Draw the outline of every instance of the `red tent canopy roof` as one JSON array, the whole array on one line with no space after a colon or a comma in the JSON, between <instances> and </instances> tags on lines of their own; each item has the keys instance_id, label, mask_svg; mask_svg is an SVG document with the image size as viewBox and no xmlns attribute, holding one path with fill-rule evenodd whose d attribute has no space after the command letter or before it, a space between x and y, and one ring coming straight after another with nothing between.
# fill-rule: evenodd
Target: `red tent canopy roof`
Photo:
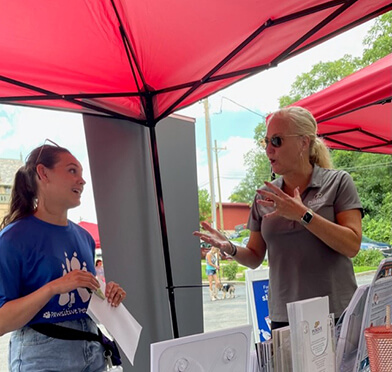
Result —
<instances>
[{"instance_id":1,"label":"red tent canopy roof","mask_svg":"<svg viewBox=\"0 0 392 372\"><path fill-rule=\"evenodd\" d=\"M330 1L310 0L248 0L238 1L216 0L183 1L171 0L90 0L46 1L44 7L37 6L36 2L21 0L0 0L1 13L0 18L0 52L2 59L0 66L0 102L70 110L130 119L150 127L174 111L191 104L241 79L271 67L335 35L392 9L391 0L334 0Z\"/></svg>"},{"instance_id":2,"label":"red tent canopy roof","mask_svg":"<svg viewBox=\"0 0 392 372\"><path fill-rule=\"evenodd\" d=\"M100 241L98 226L97 224L84 221L82 221L77 224L82 227L89 232L92 236L95 242L96 246L96 248L101 248Z\"/></svg>"},{"instance_id":3,"label":"red tent canopy roof","mask_svg":"<svg viewBox=\"0 0 392 372\"><path fill-rule=\"evenodd\" d=\"M392 53L382 59L358 71L325 89L293 104L297 106L301 106L312 112L318 123L318 132L325 140L330 148L392 154Z\"/></svg>"}]
</instances>

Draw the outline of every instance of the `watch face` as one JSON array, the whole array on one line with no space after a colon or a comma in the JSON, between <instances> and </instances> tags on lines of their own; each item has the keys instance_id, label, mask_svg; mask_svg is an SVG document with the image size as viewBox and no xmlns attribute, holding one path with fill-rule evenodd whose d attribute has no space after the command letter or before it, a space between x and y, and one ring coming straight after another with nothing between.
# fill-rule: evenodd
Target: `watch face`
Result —
<instances>
[{"instance_id":1,"label":"watch face","mask_svg":"<svg viewBox=\"0 0 392 372\"><path fill-rule=\"evenodd\" d=\"M312 221L313 215L308 211L303 215L302 220L305 224L306 224L310 223L311 219Z\"/></svg>"}]
</instances>

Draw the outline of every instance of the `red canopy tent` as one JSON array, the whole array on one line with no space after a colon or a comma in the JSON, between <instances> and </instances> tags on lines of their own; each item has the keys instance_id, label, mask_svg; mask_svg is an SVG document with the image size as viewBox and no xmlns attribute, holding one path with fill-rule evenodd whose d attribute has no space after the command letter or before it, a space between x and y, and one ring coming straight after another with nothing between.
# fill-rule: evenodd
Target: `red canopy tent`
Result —
<instances>
[{"instance_id":1,"label":"red canopy tent","mask_svg":"<svg viewBox=\"0 0 392 372\"><path fill-rule=\"evenodd\" d=\"M329 147L336 149L362 151L388 154L392 154L392 53L382 59L345 78L325 89L293 104L304 107L313 113L318 123L318 132L324 139Z\"/></svg>"},{"instance_id":2,"label":"red canopy tent","mask_svg":"<svg viewBox=\"0 0 392 372\"><path fill-rule=\"evenodd\" d=\"M186 1L163 0L86 0L50 1L0 0L0 55L0 103L27 105L94 114L129 120L149 127L159 213L167 277L167 286L172 313L173 333L177 337L174 295L164 209L155 127L158 122L176 110L187 106L239 80L275 66L281 62L330 38L392 9L391 0L284 0L245 0L241 1L211 0Z\"/></svg>"},{"instance_id":3,"label":"red canopy tent","mask_svg":"<svg viewBox=\"0 0 392 372\"><path fill-rule=\"evenodd\" d=\"M101 248L100 239L99 234L98 225L94 223L83 221L79 222L78 225L82 227L89 232L92 236L95 242L96 248Z\"/></svg>"},{"instance_id":4,"label":"red canopy tent","mask_svg":"<svg viewBox=\"0 0 392 372\"><path fill-rule=\"evenodd\" d=\"M293 0L279 1L271 0L215 1L203 0L196 1L156 0L131 1L121 0L91 0L45 1L43 6L36 2L0 0L0 53L2 57L0 68L0 102L53 108L125 118L152 127L160 120L176 110L185 107L239 80L269 68L333 36L392 9L391 0Z\"/></svg>"}]
</instances>

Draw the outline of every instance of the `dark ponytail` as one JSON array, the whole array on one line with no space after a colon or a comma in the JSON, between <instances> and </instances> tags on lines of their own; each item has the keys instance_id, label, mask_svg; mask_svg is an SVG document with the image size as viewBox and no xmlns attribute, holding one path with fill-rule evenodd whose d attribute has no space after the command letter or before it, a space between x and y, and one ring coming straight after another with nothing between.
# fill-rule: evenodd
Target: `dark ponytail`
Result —
<instances>
[{"instance_id":1,"label":"dark ponytail","mask_svg":"<svg viewBox=\"0 0 392 372\"><path fill-rule=\"evenodd\" d=\"M17 220L33 214L37 204L37 196L38 192L36 168L38 164L42 164L51 170L59 160L59 155L62 153L71 153L66 149L61 147L49 145L44 145L35 149L29 154L25 165L20 168L15 175L11 196L10 206L8 214L2 220L0 227L2 229L11 223Z\"/></svg>"}]
</instances>

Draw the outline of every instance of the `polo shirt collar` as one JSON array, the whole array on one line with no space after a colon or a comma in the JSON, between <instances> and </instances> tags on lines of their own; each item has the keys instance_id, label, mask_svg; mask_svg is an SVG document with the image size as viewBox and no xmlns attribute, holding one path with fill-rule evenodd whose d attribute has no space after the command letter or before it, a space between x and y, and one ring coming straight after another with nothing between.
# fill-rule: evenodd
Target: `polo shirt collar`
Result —
<instances>
[{"instance_id":1,"label":"polo shirt collar","mask_svg":"<svg viewBox=\"0 0 392 372\"><path fill-rule=\"evenodd\" d=\"M313 169L312 176L310 181L306 188L313 187L317 188L322 186L322 170L318 165L314 164ZM279 177L273 183L282 190L283 184L283 177Z\"/></svg>"},{"instance_id":2,"label":"polo shirt collar","mask_svg":"<svg viewBox=\"0 0 392 372\"><path fill-rule=\"evenodd\" d=\"M312 176L310 181L307 187L320 187L322 186L322 182L323 174L322 170L319 166L315 164L313 170Z\"/></svg>"}]
</instances>

